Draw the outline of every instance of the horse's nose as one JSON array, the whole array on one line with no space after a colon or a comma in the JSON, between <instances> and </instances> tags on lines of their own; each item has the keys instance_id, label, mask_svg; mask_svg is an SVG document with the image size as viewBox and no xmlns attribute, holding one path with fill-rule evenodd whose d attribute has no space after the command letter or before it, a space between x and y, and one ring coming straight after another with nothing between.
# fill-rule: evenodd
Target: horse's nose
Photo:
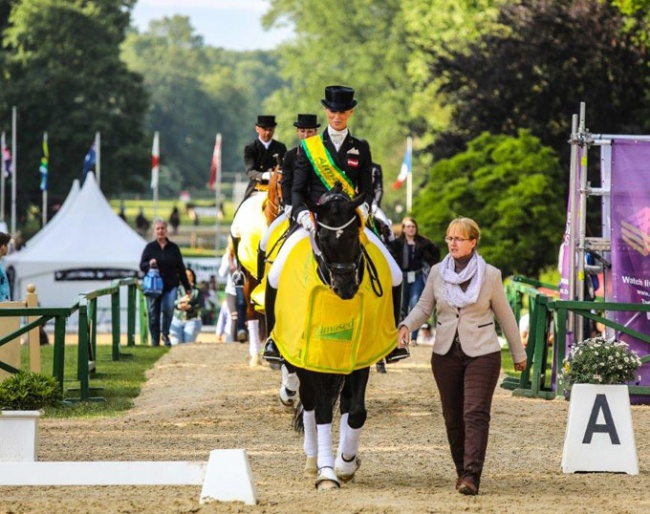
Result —
<instances>
[{"instance_id":1,"label":"horse's nose","mask_svg":"<svg viewBox=\"0 0 650 514\"><path fill-rule=\"evenodd\" d=\"M336 295L343 300L348 300L353 298L356 294L358 287L351 284L346 285L337 287L333 287L333 290Z\"/></svg>"}]
</instances>

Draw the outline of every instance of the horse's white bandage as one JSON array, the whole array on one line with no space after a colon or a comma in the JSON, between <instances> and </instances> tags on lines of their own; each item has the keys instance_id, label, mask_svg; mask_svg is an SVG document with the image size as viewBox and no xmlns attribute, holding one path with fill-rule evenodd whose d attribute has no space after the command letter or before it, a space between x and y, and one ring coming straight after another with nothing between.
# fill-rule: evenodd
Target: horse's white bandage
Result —
<instances>
[{"instance_id":1,"label":"horse's white bandage","mask_svg":"<svg viewBox=\"0 0 650 514\"><path fill-rule=\"evenodd\" d=\"M318 438L318 469L325 467L334 468L334 457L332 453L332 437L331 430L332 426L331 423L316 426Z\"/></svg>"},{"instance_id":2,"label":"horse's white bandage","mask_svg":"<svg viewBox=\"0 0 650 514\"><path fill-rule=\"evenodd\" d=\"M303 447L306 457L316 457L318 452L317 433L315 417L315 411L304 411L303 416L304 436Z\"/></svg>"},{"instance_id":3,"label":"horse's white bandage","mask_svg":"<svg viewBox=\"0 0 650 514\"><path fill-rule=\"evenodd\" d=\"M259 335L259 320L249 320L247 323L249 343L249 353L251 357L258 356L261 349L261 345Z\"/></svg>"},{"instance_id":4,"label":"horse's white bandage","mask_svg":"<svg viewBox=\"0 0 650 514\"><path fill-rule=\"evenodd\" d=\"M346 432L346 436L343 442L343 446L339 448L339 454L343 456L347 459L349 459L357 455L359 447L359 441L362 429L360 428L355 429L348 427Z\"/></svg>"}]
</instances>

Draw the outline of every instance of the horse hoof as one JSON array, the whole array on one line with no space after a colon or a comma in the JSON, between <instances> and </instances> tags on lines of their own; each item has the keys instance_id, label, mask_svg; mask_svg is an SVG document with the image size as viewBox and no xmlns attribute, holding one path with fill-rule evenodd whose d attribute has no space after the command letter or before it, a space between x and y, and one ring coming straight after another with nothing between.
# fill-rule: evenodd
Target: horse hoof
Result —
<instances>
[{"instance_id":1,"label":"horse hoof","mask_svg":"<svg viewBox=\"0 0 650 514\"><path fill-rule=\"evenodd\" d=\"M338 455L335 461L335 472L337 477L344 483L350 481L354 476L356 472L359 468L361 464L360 458L354 456L350 462L343 459L342 455Z\"/></svg>"},{"instance_id":2,"label":"horse hoof","mask_svg":"<svg viewBox=\"0 0 650 514\"><path fill-rule=\"evenodd\" d=\"M318 474L315 483L315 487L319 490L327 490L338 489L340 488L340 484L339 480L331 467L323 467L318 470Z\"/></svg>"},{"instance_id":3,"label":"horse hoof","mask_svg":"<svg viewBox=\"0 0 650 514\"><path fill-rule=\"evenodd\" d=\"M240 329L237 334L237 340L242 343L246 341L247 341L248 337L246 330L242 329Z\"/></svg>"},{"instance_id":4,"label":"horse hoof","mask_svg":"<svg viewBox=\"0 0 650 514\"><path fill-rule=\"evenodd\" d=\"M261 365L261 361L259 357L260 356L254 355L256 356L251 356L249 363L249 367L254 368L260 367Z\"/></svg>"},{"instance_id":5,"label":"horse hoof","mask_svg":"<svg viewBox=\"0 0 650 514\"><path fill-rule=\"evenodd\" d=\"M280 401L284 406L293 408L296 404L298 397L297 392L289 389L283 386L280 388L279 395Z\"/></svg>"},{"instance_id":6,"label":"horse hoof","mask_svg":"<svg viewBox=\"0 0 650 514\"><path fill-rule=\"evenodd\" d=\"M318 473L317 460L317 456L306 457L306 461L304 471L304 475L307 477L316 477Z\"/></svg>"}]
</instances>

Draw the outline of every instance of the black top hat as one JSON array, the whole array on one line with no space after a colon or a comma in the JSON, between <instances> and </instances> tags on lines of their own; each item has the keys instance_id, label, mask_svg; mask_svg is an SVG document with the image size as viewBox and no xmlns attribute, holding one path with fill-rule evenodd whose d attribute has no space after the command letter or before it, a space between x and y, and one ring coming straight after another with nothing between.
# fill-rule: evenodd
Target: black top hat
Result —
<instances>
[{"instance_id":1,"label":"black top hat","mask_svg":"<svg viewBox=\"0 0 650 514\"><path fill-rule=\"evenodd\" d=\"M317 121L317 116L313 114L298 114L296 120L293 125L297 128L302 128L306 129L313 128L317 128L321 126Z\"/></svg>"},{"instance_id":2,"label":"black top hat","mask_svg":"<svg viewBox=\"0 0 650 514\"><path fill-rule=\"evenodd\" d=\"M325 87L325 99L321 100L322 105L332 111L336 111L340 112L349 110L353 108L357 105L357 101L354 98L354 89L350 87L337 85Z\"/></svg>"},{"instance_id":3,"label":"black top hat","mask_svg":"<svg viewBox=\"0 0 650 514\"><path fill-rule=\"evenodd\" d=\"M258 115L256 124L258 127L265 128L271 128L276 127L277 124L275 120L275 116L273 115Z\"/></svg>"}]
</instances>

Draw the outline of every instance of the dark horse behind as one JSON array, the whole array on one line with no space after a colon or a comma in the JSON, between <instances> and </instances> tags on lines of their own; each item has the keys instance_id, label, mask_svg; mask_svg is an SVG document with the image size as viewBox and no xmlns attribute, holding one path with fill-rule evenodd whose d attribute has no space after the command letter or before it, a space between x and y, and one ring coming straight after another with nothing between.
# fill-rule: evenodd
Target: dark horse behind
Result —
<instances>
[{"instance_id":1,"label":"dark horse behind","mask_svg":"<svg viewBox=\"0 0 650 514\"><path fill-rule=\"evenodd\" d=\"M388 314L378 351L373 357L382 358L394 348L396 341L396 325L399 308L401 272L398 279L393 278L388 254L376 249L381 245L378 239L371 256L361 239L361 219L356 210L363 201L363 195L351 200L338 183L331 191L325 194L313 209L317 219L315 236L311 242L311 250L299 250L301 256L308 251L307 261L316 265L303 266L304 260L281 262L279 266L291 266L287 271L283 268L272 270L270 275L266 302L269 327L282 350L281 338L290 339L295 333L301 333L303 320L298 320L298 331L284 330L285 325L296 322L297 308L301 306L299 295L317 297L316 293L296 292L293 298L280 300L280 294L291 295L295 267L314 269L316 288L332 290L318 307L311 305L307 310L314 316L320 316L321 325L311 328L314 334L329 331L328 322L337 324L328 319L333 310L347 311L347 316L369 317L369 325L380 325L382 321L372 319L378 311L360 312L370 303L368 296L376 296L382 303L382 313ZM316 487L320 489L336 488L353 477L360 466L358 454L360 436L367 417L365 397L371 359L362 360L350 369L336 370L332 364L333 355L323 355L327 365L300 366L292 357L302 352L293 353L287 349L284 357L295 366L300 380L299 394L303 409L304 447L307 458L305 471L316 476ZM337 454L333 455L332 434L333 410L339 395L341 416ZM359 299L360 287L364 290L365 299ZM332 342L322 348L334 348L337 344ZM286 253L294 253L290 242ZM297 235L299 241L305 241L304 236ZM324 305L332 306L328 311Z\"/></svg>"}]
</instances>

